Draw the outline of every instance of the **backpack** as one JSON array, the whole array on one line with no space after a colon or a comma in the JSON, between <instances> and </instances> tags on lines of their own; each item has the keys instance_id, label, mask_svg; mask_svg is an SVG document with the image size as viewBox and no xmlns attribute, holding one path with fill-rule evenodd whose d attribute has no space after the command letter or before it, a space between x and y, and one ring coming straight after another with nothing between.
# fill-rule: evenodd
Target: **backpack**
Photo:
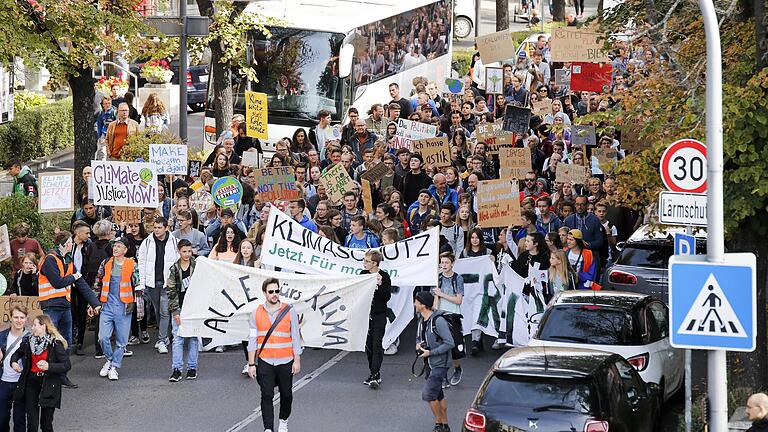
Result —
<instances>
[{"instance_id":1,"label":"backpack","mask_svg":"<svg viewBox=\"0 0 768 432\"><path fill-rule=\"evenodd\" d=\"M110 257L112 254L111 246L109 242L96 241L91 244L88 249L87 260L85 267L85 278L89 285L92 285L98 273L99 268L102 262Z\"/></svg>"},{"instance_id":2,"label":"backpack","mask_svg":"<svg viewBox=\"0 0 768 432\"><path fill-rule=\"evenodd\" d=\"M451 350L452 358L456 360L463 358L466 356L463 331L462 330L462 320L463 316L461 314L451 313L443 313L437 316L432 321L432 332L439 337L436 331L436 326L435 319L441 317L445 319L447 323L455 345Z\"/></svg>"}]
</instances>

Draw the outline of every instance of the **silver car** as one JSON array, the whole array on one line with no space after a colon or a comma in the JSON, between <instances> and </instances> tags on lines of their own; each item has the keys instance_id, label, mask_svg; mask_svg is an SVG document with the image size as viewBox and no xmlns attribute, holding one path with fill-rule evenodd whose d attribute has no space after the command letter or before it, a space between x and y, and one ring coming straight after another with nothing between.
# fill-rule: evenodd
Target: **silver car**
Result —
<instances>
[{"instance_id":1,"label":"silver car","mask_svg":"<svg viewBox=\"0 0 768 432\"><path fill-rule=\"evenodd\" d=\"M685 227L669 226L655 226L643 225L625 242L617 244L617 248L620 252L615 262L605 270L601 282L603 289L634 292L652 295L668 304L668 262L674 251L674 233L685 233ZM696 254L706 254L706 232L702 229L697 229L693 232L696 239Z\"/></svg>"}]
</instances>

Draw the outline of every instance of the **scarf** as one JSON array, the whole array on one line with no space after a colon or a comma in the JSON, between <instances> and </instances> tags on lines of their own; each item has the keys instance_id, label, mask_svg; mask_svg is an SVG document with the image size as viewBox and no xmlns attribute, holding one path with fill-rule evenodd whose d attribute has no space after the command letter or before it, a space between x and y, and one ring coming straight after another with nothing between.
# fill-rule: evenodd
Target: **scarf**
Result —
<instances>
[{"instance_id":1,"label":"scarf","mask_svg":"<svg viewBox=\"0 0 768 432\"><path fill-rule=\"evenodd\" d=\"M44 336L40 337L34 335L29 338L31 350L34 355L39 355L52 344L53 340L53 336L49 334L45 334Z\"/></svg>"}]
</instances>

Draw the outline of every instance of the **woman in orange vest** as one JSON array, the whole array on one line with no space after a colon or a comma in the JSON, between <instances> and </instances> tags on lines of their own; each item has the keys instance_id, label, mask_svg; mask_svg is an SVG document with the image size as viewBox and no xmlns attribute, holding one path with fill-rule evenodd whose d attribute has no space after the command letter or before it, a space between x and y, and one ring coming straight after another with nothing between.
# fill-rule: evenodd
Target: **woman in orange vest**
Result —
<instances>
[{"instance_id":1,"label":"woman in orange vest","mask_svg":"<svg viewBox=\"0 0 768 432\"><path fill-rule=\"evenodd\" d=\"M99 299L103 306L99 324L99 340L106 362L99 372L100 377L107 377L113 381L119 378L118 370L121 366L123 356L127 354L126 348L130 334L132 314L135 304L135 298L144 292L140 289L138 267L133 259L125 257L128 247L124 239L119 238L112 241L112 257L105 260L101 263L94 283L94 289L99 293ZM113 349L111 338L114 332L117 347Z\"/></svg>"},{"instance_id":2,"label":"woman in orange vest","mask_svg":"<svg viewBox=\"0 0 768 432\"><path fill-rule=\"evenodd\" d=\"M248 374L252 379L256 377L261 389L261 407L265 432L272 432L274 428L274 387L278 385L280 393L280 407L278 432L288 432L288 418L291 414L292 402L292 380L294 375L300 373L300 356L301 352L298 317L294 309L289 305L280 303L280 282L275 278L267 278L261 286L267 301L262 305L258 306L250 321L251 334L248 347Z\"/></svg>"}]
</instances>

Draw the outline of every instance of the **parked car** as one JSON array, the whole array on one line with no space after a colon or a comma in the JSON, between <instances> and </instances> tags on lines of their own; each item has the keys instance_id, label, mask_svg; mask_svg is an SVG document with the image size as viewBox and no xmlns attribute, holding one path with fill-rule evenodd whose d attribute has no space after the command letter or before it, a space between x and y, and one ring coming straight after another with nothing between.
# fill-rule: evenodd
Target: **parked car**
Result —
<instances>
[{"instance_id":1,"label":"parked car","mask_svg":"<svg viewBox=\"0 0 768 432\"><path fill-rule=\"evenodd\" d=\"M472 35L475 23L475 2L480 0L456 0L454 8L454 35L459 39L463 39Z\"/></svg>"},{"instance_id":2,"label":"parked car","mask_svg":"<svg viewBox=\"0 0 768 432\"><path fill-rule=\"evenodd\" d=\"M661 402L658 385L646 384L631 365L619 355L600 351L569 348L526 347L509 350L492 366L465 416L463 432L542 431L550 432L565 431L592 432L650 432L655 430L659 417Z\"/></svg>"},{"instance_id":3,"label":"parked car","mask_svg":"<svg viewBox=\"0 0 768 432\"><path fill-rule=\"evenodd\" d=\"M645 381L659 384L665 401L682 387L684 375L684 356L682 351L671 347L669 340L669 310L661 301L649 295L625 292L564 291L556 298L554 304L541 317L537 332L529 342L529 346L568 348L588 348L619 354L635 367Z\"/></svg>"},{"instance_id":4,"label":"parked car","mask_svg":"<svg viewBox=\"0 0 768 432\"><path fill-rule=\"evenodd\" d=\"M197 65L189 65L186 78L187 92L187 100L189 108L195 112L200 112L205 110L209 77L209 64L201 64ZM129 70L138 76L138 86L143 87L147 80L141 77L140 73L143 63L130 64ZM179 84L179 67L178 60L172 60L170 63L170 68L174 73L170 83L174 84ZM129 75L129 88L134 89L133 77ZM137 107L140 113L142 107Z\"/></svg>"},{"instance_id":5,"label":"parked car","mask_svg":"<svg viewBox=\"0 0 768 432\"><path fill-rule=\"evenodd\" d=\"M606 269L603 275L601 284L604 290L615 290L635 292L652 295L668 304L668 262L674 251L674 233L685 233L685 228L673 226L652 227L648 225L643 225L625 242L617 244L618 256L614 263ZM704 229L699 229L694 232L696 239L696 254L706 254L706 233Z\"/></svg>"}]
</instances>

